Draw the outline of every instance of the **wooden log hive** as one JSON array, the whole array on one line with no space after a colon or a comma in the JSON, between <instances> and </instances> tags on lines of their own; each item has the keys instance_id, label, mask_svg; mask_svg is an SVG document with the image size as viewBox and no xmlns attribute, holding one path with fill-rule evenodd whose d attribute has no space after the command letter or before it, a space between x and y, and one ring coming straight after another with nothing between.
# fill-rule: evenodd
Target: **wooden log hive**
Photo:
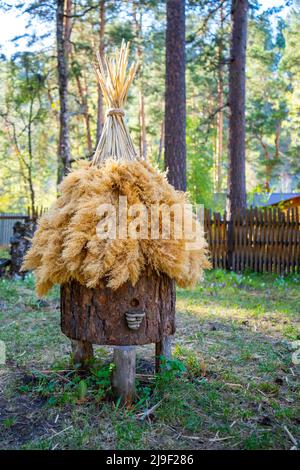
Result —
<instances>
[{"instance_id":1,"label":"wooden log hive","mask_svg":"<svg viewBox=\"0 0 300 470\"><path fill-rule=\"evenodd\" d=\"M129 281L116 290L106 287L90 289L74 281L61 285L61 328L63 333L71 339L74 362L80 363L85 369L93 355L92 344L109 345L114 346L114 359L115 368L112 375L112 387L116 398L121 397L126 404L132 403L135 395L135 373L136 355L135 346L150 343L156 343L156 372L160 367L160 356L170 357L170 335L175 334L175 283L168 276L150 272L141 276L134 288Z\"/></svg>"},{"instance_id":2,"label":"wooden log hive","mask_svg":"<svg viewBox=\"0 0 300 470\"><path fill-rule=\"evenodd\" d=\"M153 272L148 275L142 275L134 287L128 282L115 291L106 287L94 289L88 288L75 281L62 285L61 290L61 328L63 333L73 340L89 342L93 344L122 346L147 344L160 342L166 336L173 335L175 331L175 290L174 281L165 275L159 275ZM140 317L140 326L136 329L131 329L128 320L128 313Z\"/></svg>"}]
</instances>

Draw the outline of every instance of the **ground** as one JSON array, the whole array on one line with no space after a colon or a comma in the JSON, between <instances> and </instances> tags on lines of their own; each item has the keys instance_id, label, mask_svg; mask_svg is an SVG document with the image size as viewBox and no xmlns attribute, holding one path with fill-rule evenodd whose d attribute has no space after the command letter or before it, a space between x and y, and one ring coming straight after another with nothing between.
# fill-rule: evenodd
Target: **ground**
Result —
<instances>
[{"instance_id":1,"label":"ground","mask_svg":"<svg viewBox=\"0 0 300 470\"><path fill-rule=\"evenodd\" d=\"M0 449L262 449L289 449L300 445L300 404L299 369L295 341L299 338L300 275L285 278L274 275L245 274L241 275L216 270L207 273L203 284L192 290L177 290L177 331L173 341L174 358L157 377L153 371L153 345L138 348L138 396L135 404L129 409L110 400L111 349L102 347L95 348L96 357L87 376L70 366L70 342L60 331L59 290L55 288L43 302L34 295L34 280L31 274L24 281L0 280L0 339L5 342L7 361L0 368Z\"/></svg>"}]
</instances>

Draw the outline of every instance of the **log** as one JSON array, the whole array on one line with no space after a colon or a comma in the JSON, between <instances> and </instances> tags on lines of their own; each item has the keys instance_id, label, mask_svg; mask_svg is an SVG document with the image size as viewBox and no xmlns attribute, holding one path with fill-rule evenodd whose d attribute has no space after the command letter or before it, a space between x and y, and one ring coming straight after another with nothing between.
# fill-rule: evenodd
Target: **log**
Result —
<instances>
[{"instance_id":1,"label":"log","mask_svg":"<svg viewBox=\"0 0 300 470\"><path fill-rule=\"evenodd\" d=\"M132 403L135 397L135 389L136 367L136 350L135 346L118 346L114 348L114 360L115 367L112 374L112 386L114 395L116 399L121 398L122 402L129 406Z\"/></svg>"},{"instance_id":2,"label":"log","mask_svg":"<svg viewBox=\"0 0 300 470\"><path fill-rule=\"evenodd\" d=\"M94 344L125 346L132 345L138 345L161 342L164 337L175 334L175 289L174 282L169 277L152 272L148 275L144 273L134 287L128 282L115 291L105 286L92 289L84 286L75 281L64 284L61 288L61 328L63 333L71 339L88 342Z\"/></svg>"}]
</instances>

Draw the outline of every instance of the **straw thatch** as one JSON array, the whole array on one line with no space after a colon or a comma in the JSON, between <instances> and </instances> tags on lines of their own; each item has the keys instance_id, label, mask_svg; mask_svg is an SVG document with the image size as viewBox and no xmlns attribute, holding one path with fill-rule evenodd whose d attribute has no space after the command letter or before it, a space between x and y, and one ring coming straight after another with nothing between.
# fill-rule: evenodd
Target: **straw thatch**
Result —
<instances>
[{"instance_id":1,"label":"straw thatch","mask_svg":"<svg viewBox=\"0 0 300 470\"><path fill-rule=\"evenodd\" d=\"M124 112L123 107L128 95L129 88L134 78L137 68L137 64L132 64L127 72L129 53L129 45L122 41L120 51L116 50L115 55L109 58L107 57L102 58L98 52L97 57L99 63L94 67L105 102L108 107L106 115L106 119L100 140L96 149L93 159L93 164L99 165L106 159L111 158L117 160L131 160L136 159L136 152L126 125L124 121Z\"/></svg>"},{"instance_id":2,"label":"straw thatch","mask_svg":"<svg viewBox=\"0 0 300 470\"><path fill-rule=\"evenodd\" d=\"M151 215L152 204L170 206L177 204L181 207L188 201L185 193L177 191L167 182L165 175L153 168L149 163L137 159L131 139L124 122L124 114L122 110L136 67L132 65L127 76L128 46L123 45L114 60L99 61L98 78L105 100L110 108L101 138L92 162L82 164L80 168L67 175L60 187L61 194L49 212L43 215L40 220L30 248L24 260L23 270L35 270L37 294L43 296L53 284L63 284L73 279L88 287L97 287L104 283L115 290L128 280L134 285L145 270L166 274L183 287L194 285L201 277L203 269L209 267L204 236L201 237L196 249L190 250L186 248L191 234L184 238L176 238L176 218L171 216L172 226L169 240L163 238L160 218L159 223L160 232L157 239L152 239L149 228L148 236L134 239L120 237L117 222L117 238L100 239L97 233L97 226L103 219L103 215L99 214L99 207L103 204L112 204L118 216L119 196L126 196L128 207L142 203ZM198 222L194 219L191 229L194 230ZM127 223L132 222L132 216L128 216Z\"/></svg>"}]
</instances>

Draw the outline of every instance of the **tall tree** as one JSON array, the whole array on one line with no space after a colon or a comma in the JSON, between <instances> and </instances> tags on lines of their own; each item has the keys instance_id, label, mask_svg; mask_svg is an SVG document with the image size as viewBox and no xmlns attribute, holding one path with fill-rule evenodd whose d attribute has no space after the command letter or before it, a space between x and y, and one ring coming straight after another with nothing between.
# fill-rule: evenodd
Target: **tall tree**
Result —
<instances>
[{"instance_id":1,"label":"tall tree","mask_svg":"<svg viewBox=\"0 0 300 470\"><path fill-rule=\"evenodd\" d=\"M245 104L246 78L245 74L246 58L247 30L248 0L232 0L232 12L231 10L232 25L229 68L229 97L228 97L230 113L229 114L229 141L228 146L229 158L228 181L228 188L227 211L230 220L234 212L238 209L246 208L245 144Z\"/></svg>"},{"instance_id":2,"label":"tall tree","mask_svg":"<svg viewBox=\"0 0 300 470\"><path fill-rule=\"evenodd\" d=\"M166 80L165 103L165 165L168 170L168 178L170 183L174 185L176 189L182 190L186 190L186 96L185 73L185 0L167 0L167 18L166 41Z\"/></svg>"},{"instance_id":3,"label":"tall tree","mask_svg":"<svg viewBox=\"0 0 300 470\"><path fill-rule=\"evenodd\" d=\"M51 152L50 140L55 138L50 124L52 119L47 98L46 87L46 78L49 72L45 59L45 54L39 53L23 52L15 55L5 66L5 85L4 95L0 105L1 137L1 158L1 192L5 193L11 184L11 179L17 179L17 185L10 196L10 203L15 204L11 201L23 200L23 204L29 205L32 214L36 213L37 204L46 187L50 193L47 165L51 166L50 160ZM50 171L53 172L53 165Z\"/></svg>"},{"instance_id":4,"label":"tall tree","mask_svg":"<svg viewBox=\"0 0 300 470\"><path fill-rule=\"evenodd\" d=\"M105 15L105 0L100 0L99 3L99 54L102 59L104 55L105 45L104 39L105 29L105 24L106 20ZM97 81L97 91L98 95L97 100L97 118L96 141L96 146L100 139L104 122L103 103L102 93L100 87L99 83Z\"/></svg>"},{"instance_id":5,"label":"tall tree","mask_svg":"<svg viewBox=\"0 0 300 470\"><path fill-rule=\"evenodd\" d=\"M57 182L59 184L69 168L71 158L70 151L69 128L68 95L68 58L70 51L71 20L72 0L66 0L66 13L65 10L65 0L57 0L56 21L57 56L58 64L58 78L59 92L60 108L59 119L60 127L59 132L58 159Z\"/></svg>"},{"instance_id":6,"label":"tall tree","mask_svg":"<svg viewBox=\"0 0 300 470\"><path fill-rule=\"evenodd\" d=\"M223 72L224 64L224 15L223 4L221 4L220 9L220 27L219 36L217 40L218 69L217 72L217 102L218 106L217 121L216 150L215 165L215 192L220 194L222 185L222 172L221 174L223 151L223 133L224 121L223 117L224 109L224 70Z\"/></svg>"},{"instance_id":7,"label":"tall tree","mask_svg":"<svg viewBox=\"0 0 300 470\"><path fill-rule=\"evenodd\" d=\"M227 268L232 269L234 242L234 237L233 216L237 210L246 209L246 186L245 151L245 119L246 77L245 73L246 61L247 28L248 0L232 0L232 9L231 13L232 23L229 70L229 97L228 97L230 113L229 114L229 132L228 155L229 159L228 178L227 214L229 220L227 238Z\"/></svg>"},{"instance_id":8,"label":"tall tree","mask_svg":"<svg viewBox=\"0 0 300 470\"><path fill-rule=\"evenodd\" d=\"M138 77L139 99L139 126L140 130L139 143L140 157L146 160L147 154L146 127L145 112L144 86L143 69L143 55L142 32L142 20L143 16L141 7L138 2L133 2L133 19L135 32L137 60L139 65Z\"/></svg>"}]
</instances>

